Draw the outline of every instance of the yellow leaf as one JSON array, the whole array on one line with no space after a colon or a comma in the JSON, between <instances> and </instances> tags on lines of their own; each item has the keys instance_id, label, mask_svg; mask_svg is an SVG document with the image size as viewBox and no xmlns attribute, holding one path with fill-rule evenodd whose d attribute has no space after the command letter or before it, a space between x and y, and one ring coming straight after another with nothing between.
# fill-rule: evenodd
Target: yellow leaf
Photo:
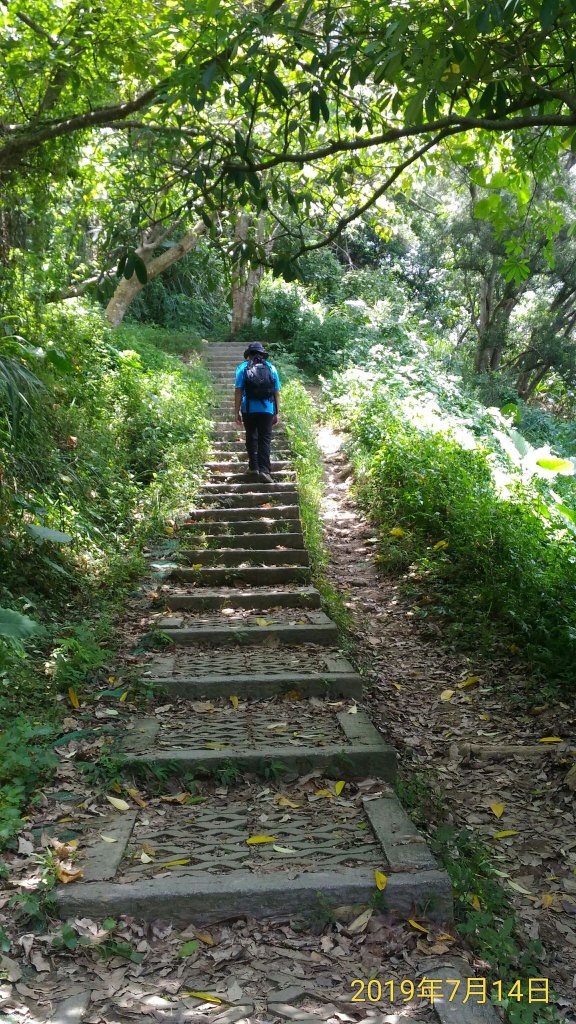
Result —
<instances>
[{"instance_id":1,"label":"yellow leaf","mask_svg":"<svg viewBox=\"0 0 576 1024\"><path fill-rule=\"evenodd\" d=\"M83 877L83 871L80 869L67 869L63 866L57 863L55 865L55 872L60 882L67 884L78 880Z\"/></svg>"},{"instance_id":2,"label":"yellow leaf","mask_svg":"<svg viewBox=\"0 0 576 1024\"><path fill-rule=\"evenodd\" d=\"M274 802L277 806L284 807L288 807L294 809L301 808L302 804L295 802L284 796L280 795L275 797Z\"/></svg>"},{"instance_id":3,"label":"yellow leaf","mask_svg":"<svg viewBox=\"0 0 576 1024\"><path fill-rule=\"evenodd\" d=\"M450 65L450 69L454 74L458 74L460 71L460 65L456 63L451 63Z\"/></svg>"},{"instance_id":4,"label":"yellow leaf","mask_svg":"<svg viewBox=\"0 0 576 1024\"><path fill-rule=\"evenodd\" d=\"M229 699L231 704L234 709L237 709L239 705L239 698L233 695L229 697Z\"/></svg>"},{"instance_id":5,"label":"yellow leaf","mask_svg":"<svg viewBox=\"0 0 576 1024\"><path fill-rule=\"evenodd\" d=\"M115 843L118 841L115 837L112 837L107 835L101 834L100 837L103 841L110 844Z\"/></svg>"},{"instance_id":6,"label":"yellow leaf","mask_svg":"<svg viewBox=\"0 0 576 1024\"><path fill-rule=\"evenodd\" d=\"M125 702L127 698L129 691L130 690L127 690L120 696L119 701L121 702Z\"/></svg>"},{"instance_id":7,"label":"yellow leaf","mask_svg":"<svg viewBox=\"0 0 576 1024\"><path fill-rule=\"evenodd\" d=\"M396 527L389 531L390 535L397 538L401 538L406 535L405 531L401 527Z\"/></svg>"},{"instance_id":8,"label":"yellow leaf","mask_svg":"<svg viewBox=\"0 0 576 1024\"><path fill-rule=\"evenodd\" d=\"M346 784L346 782L342 780L335 782L335 792L338 797L342 792Z\"/></svg>"},{"instance_id":9,"label":"yellow leaf","mask_svg":"<svg viewBox=\"0 0 576 1024\"><path fill-rule=\"evenodd\" d=\"M334 795L330 790L326 789L320 789L315 792L315 796L321 796L326 798L333 799Z\"/></svg>"},{"instance_id":10,"label":"yellow leaf","mask_svg":"<svg viewBox=\"0 0 576 1024\"><path fill-rule=\"evenodd\" d=\"M213 936L208 932L201 931L195 930L195 937L199 939L205 944L209 946L215 945Z\"/></svg>"},{"instance_id":11,"label":"yellow leaf","mask_svg":"<svg viewBox=\"0 0 576 1024\"><path fill-rule=\"evenodd\" d=\"M185 804L190 796L189 792L185 791L175 795L170 795L160 796L160 800L164 802L172 803Z\"/></svg>"},{"instance_id":12,"label":"yellow leaf","mask_svg":"<svg viewBox=\"0 0 576 1024\"><path fill-rule=\"evenodd\" d=\"M415 919L408 919L408 923L415 929L425 934L428 934L428 929L422 925L418 923Z\"/></svg>"},{"instance_id":13,"label":"yellow leaf","mask_svg":"<svg viewBox=\"0 0 576 1024\"><path fill-rule=\"evenodd\" d=\"M106 795L106 799L119 811L128 811L130 808L129 804L125 800L108 795Z\"/></svg>"},{"instance_id":14,"label":"yellow leaf","mask_svg":"<svg viewBox=\"0 0 576 1024\"><path fill-rule=\"evenodd\" d=\"M301 693L296 690L290 690L283 694L282 700L287 701L291 701L289 700L296 701L301 700Z\"/></svg>"},{"instance_id":15,"label":"yellow leaf","mask_svg":"<svg viewBox=\"0 0 576 1024\"><path fill-rule=\"evenodd\" d=\"M388 880L388 876L384 873L379 870L375 870L374 875L377 888L380 891L384 891L386 887Z\"/></svg>"},{"instance_id":16,"label":"yellow leaf","mask_svg":"<svg viewBox=\"0 0 576 1024\"><path fill-rule=\"evenodd\" d=\"M181 994L185 997L192 997L217 1004L222 1004L223 1001L219 998L204 992L196 991L187 991Z\"/></svg>"},{"instance_id":17,"label":"yellow leaf","mask_svg":"<svg viewBox=\"0 0 576 1024\"><path fill-rule=\"evenodd\" d=\"M258 626L262 627L266 627L272 624L272 622L262 617L256 617L255 621Z\"/></svg>"},{"instance_id":18,"label":"yellow leaf","mask_svg":"<svg viewBox=\"0 0 576 1024\"><path fill-rule=\"evenodd\" d=\"M164 532L166 536L172 536L174 533L174 528L172 527L168 527L168 526L164 528Z\"/></svg>"},{"instance_id":19,"label":"yellow leaf","mask_svg":"<svg viewBox=\"0 0 576 1024\"><path fill-rule=\"evenodd\" d=\"M496 833L494 833L493 838L496 839L501 839L513 836L519 834L517 830L506 830Z\"/></svg>"},{"instance_id":20,"label":"yellow leaf","mask_svg":"<svg viewBox=\"0 0 576 1024\"><path fill-rule=\"evenodd\" d=\"M465 689L474 685L480 681L480 676L470 676L458 683L457 686L460 689Z\"/></svg>"},{"instance_id":21,"label":"yellow leaf","mask_svg":"<svg viewBox=\"0 0 576 1024\"><path fill-rule=\"evenodd\" d=\"M455 691L450 689L445 689L440 695L440 700L444 702L449 702L454 695Z\"/></svg>"},{"instance_id":22,"label":"yellow leaf","mask_svg":"<svg viewBox=\"0 0 576 1024\"><path fill-rule=\"evenodd\" d=\"M152 858L156 857L156 850L148 842L144 841L142 844L142 849L148 856Z\"/></svg>"},{"instance_id":23,"label":"yellow leaf","mask_svg":"<svg viewBox=\"0 0 576 1024\"><path fill-rule=\"evenodd\" d=\"M555 894L551 893L547 893L542 896L541 900L543 908L549 908L554 904L555 900Z\"/></svg>"},{"instance_id":24,"label":"yellow leaf","mask_svg":"<svg viewBox=\"0 0 576 1024\"><path fill-rule=\"evenodd\" d=\"M277 842L277 837L272 836L268 835L254 835L245 840L248 845L256 845Z\"/></svg>"},{"instance_id":25,"label":"yellow leaf","mask_svg":"<svg viewBox=\"0 0 576 1024\"><path fill-rule=\"evenodd\" d=\"M108 681L111 685L112 684L117 681L117 677L114 675L109 675L108 677Z\"/></svg>"},{"instance_id":26,"label":"yellow leaf","mask_svg":"<svg viewBox=\"0 0 576 1024\"><path fill-rule=\"evenodd\" d=\"M479 715L479 718L484 721L488 721L490 720L490 716L488 714L484 713Z\"/></svg>"},{"instance_id":27,"label":"yellow leaf","mask_svg":"<svg viewBox=\"0 0 576 1024\"><path fill-rule=\"evenodd\" d=\"M78 699L77 695L74 689L71 686L68 691L68 694L71 705L76 709L80 709L80 703Z\"/></svg>"},{"instance_id":28,"label":"yellow leaf","mask_svg":"<svg viewBox=\"0 0 576 1024\"><path fill-rule=\"evenodd\" d=\"M469 896L468 900L471 905L474 909L478 911L481 909L481 904L478 895L474 895Z\"/></svg>"},{"instance_id":29,"label":"yellow leaf","mask_svg":"<svg viewBox=\"0 0 576 1024\"><path fill-rule=\"evenodd\" d=\"M447 541L445 540L441 540L439 541L433 545L433 549L436 550L443 550L447 549L449 545Z\"/></svg>"},{"instance_id":30,"label":"yellow leaf","mask_svg":"<svg viewBox=\"0 0 576 1024\"><path fill-rule=\"evenodd\" d=\"M144 808L147 806L147 802L143 800L136 788L125 787L125 790L139 807Z\"/></svg>"},{"instance_id":31,"label":"yellow leaf","mask_svg":"<svg viewBox=\"0 0 576 1024\"><path fill-rule=\"evenodd\" d=\"M194 563L196 564L192 564L191 567L194 570L200 570L203 568L203 564L201 563Z\"/></svg>"},{"instance_id":32,"label":"yellow leaf","mask_svg":"<svg viewBox=\"0 0 576 1024\"><path fill-rule=\"evenodd\" d=\"M503 814L506 806L502 803L495 802L490 805L490 808L496 817L496 818L500 819Z\"/></svg>"},{"instance_id":33,"label":"yellow leaf","mask_svg":"<svg viewBox=\"0 0 576 1024\"><path fill-rule=\"evenodd\" d=\"M158 865L158 867L162 869L177 866L186 865L190 863L190 859L179 859L166 862Z\"/></svg>"},{"instance_id":34,"label":"yellow leaf","mask_svg":"<svg viewBox=\"0 0 576 1024\"><path fill-rule=\"evenodd\" d=\"M392 681L390 681L390 685L394 687L397 691L401 691L402 689L401 685L396 682Z\"/></svg>"},{"instance_id":35,"label":"yellow leaf","mask_svg":"<svg viewBox=\"0 0 576 1024\"><path fill-rule=\"evenodd\" d=\"M550 736L548 737L544 737L539 739L539 743L556 743L563 742L561 737Z\"/></svg>"}]
</instances>

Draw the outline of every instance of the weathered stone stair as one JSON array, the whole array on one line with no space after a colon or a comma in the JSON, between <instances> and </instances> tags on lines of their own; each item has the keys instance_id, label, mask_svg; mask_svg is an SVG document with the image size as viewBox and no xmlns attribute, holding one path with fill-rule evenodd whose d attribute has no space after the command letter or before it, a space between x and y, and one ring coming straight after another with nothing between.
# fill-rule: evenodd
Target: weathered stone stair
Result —
<instances>
[{"instance_id":1,"label":"weathered stone stair","mask_svg":"<svg viewBox=\"0 0 576 1024\"><path fill-rule=\"evenodd\" d=\"M179 924L244 914L263 916L313 912L317 906L369 903L404 914L424 914L442 921L452 916L451 886L392 792L397 755L354 702L362 696L362 678L340 651L337 625L321 610L321 595L311 583L309 561L301 529L297 489L285 429L276 431L273 485L246 482L240 477L247 470L242 432L232 423L234 366L242 357L243 345L211 344L205 357L217 383L213 453L207 464L208 477L168 553L151 559L151 573L160 590L150 614L170 646L146 658L142 670L149 683L161 688L161 700L178 698L176 723L153 716L134 717L117 743L129 770L160 772L209 780L226 778L226 785L207 786L202 796L166 804L152 798L144 807L95 822L82 839L84 880L56 890L61 915L97 917L126 913L145 919L167 919ZM234 783L251 772L265 779L260 794ZM375 871L387 876L385 892L376 890ZM310 774L319 781L311 791Z\"/></svg>"}]
</instances>

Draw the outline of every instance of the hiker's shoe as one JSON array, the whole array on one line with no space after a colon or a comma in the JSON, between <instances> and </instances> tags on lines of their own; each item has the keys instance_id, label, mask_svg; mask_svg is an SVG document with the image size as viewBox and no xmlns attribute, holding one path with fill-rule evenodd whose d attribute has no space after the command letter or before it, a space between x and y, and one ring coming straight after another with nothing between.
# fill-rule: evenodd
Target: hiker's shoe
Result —
<instances>
[{"instance_id":1,"label":"hiker's shoe","mask_svg":"<svg viewBox=\"0 0 576 1024\"><path fill-rule=\"evenodd\" d=\"M267 483L271 483L270 484L274 482L272 476L267 472L260 472L259 476L259 480L262 482Z\"/></svg>"},{"instance_id":2,"label":"hiker's shoe","mask_svg":"<svg viewBox=\"0 0 576 1024\"><path fill-rule=\"evenodd\" d=\"M243 481L251 483L259 482L260 478L259 472L255 470L248 470L242 477Z\"/></svg>"}]
</instances>

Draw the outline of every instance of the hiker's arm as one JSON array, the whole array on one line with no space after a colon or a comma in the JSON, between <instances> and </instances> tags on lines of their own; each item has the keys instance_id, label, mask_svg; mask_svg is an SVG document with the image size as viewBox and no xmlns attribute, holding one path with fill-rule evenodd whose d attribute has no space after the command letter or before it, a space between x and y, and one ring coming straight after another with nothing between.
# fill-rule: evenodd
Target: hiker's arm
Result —
<instances>
[{"instance_id":1,"label":"hiker's arm","mask_svg":"<svg viewBox=\"0 0 576 1024\"><path fill-rule=\"evenodd\" d=\"M242 423L241 411L241 405L243 390L242 388L235 388L235 419L237 423Z\"/></svg>"},{"instance_id":2,"label":"hiker's arm","mask_svg":"<svg viewBox=\"0 0 576 1024\"><path fill-rule=\"evenodd\" d=\"M276 410L275 414L273 418L273 425L275 425L279 422L280 418L280 391L276 390L274 393L275 405Z\"/></svg>"}]
</instances>

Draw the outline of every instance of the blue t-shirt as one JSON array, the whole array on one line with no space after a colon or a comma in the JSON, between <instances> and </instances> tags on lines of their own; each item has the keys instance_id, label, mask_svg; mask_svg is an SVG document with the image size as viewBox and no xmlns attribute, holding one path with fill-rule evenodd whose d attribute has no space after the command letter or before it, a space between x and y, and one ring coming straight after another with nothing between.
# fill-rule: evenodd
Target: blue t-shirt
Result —
<instances>
[{"instance_id":1,"label":"blue t-shirt","mask_svg":"<svg viewBox=\"0 0 576 1024\"><path fill-rule=\"evenodd\" d=\"M246 370L249 361L245 360L237 366L236 373L235 388L243 390L241 410L244 414L247 411L246 406L246 395L244 390ZM275 414L276 411L274 402L268 399L262 400L251 399L249 413L264 413ZM274 365L270 361L266 360L266 364L271 370L274 382L274 391L280 391L280 383L278 373Z\"/></svg>"}]
</instances>

